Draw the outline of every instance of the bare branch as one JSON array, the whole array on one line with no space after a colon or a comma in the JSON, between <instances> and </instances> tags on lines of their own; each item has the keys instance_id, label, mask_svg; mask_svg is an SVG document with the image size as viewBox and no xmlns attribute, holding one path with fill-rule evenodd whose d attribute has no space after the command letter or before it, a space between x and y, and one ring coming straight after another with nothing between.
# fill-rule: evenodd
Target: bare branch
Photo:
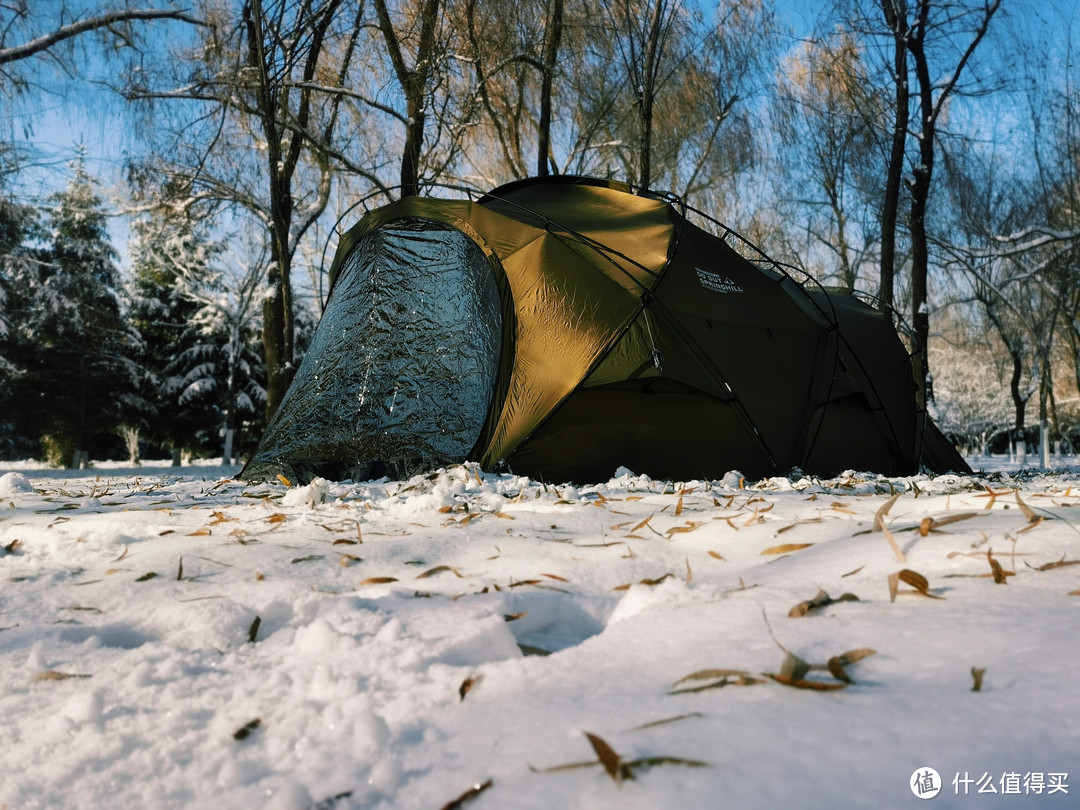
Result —
<instances>
[{"instance_id":1,"label":"bare branch","mask_svg":"<svg viewBox=\"0 0 1080 810\"><path fill-rule=\"evenodd\" d=\"M65 25L47 34L20 45L0 49L0 65L24 59L46 51L59 43L88 32L103 29L111 29L116 23L139 20L172 19L196 25L205 25L205 22L178 10L166 10L144 9L118 11L89 18Z\"/></svg>"}]
</instances>

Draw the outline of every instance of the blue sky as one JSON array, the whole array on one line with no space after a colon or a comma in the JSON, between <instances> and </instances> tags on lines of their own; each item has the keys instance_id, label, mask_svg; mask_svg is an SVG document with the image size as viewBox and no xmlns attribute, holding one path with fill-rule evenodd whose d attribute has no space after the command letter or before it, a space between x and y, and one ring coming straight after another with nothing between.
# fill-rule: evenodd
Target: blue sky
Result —
<instances>
[{"instance_id":1,"label":"blue sky","mask_svg":"<svg viewBox=\"0 0 1080 810\"><path fill-rule=\"evenodd\" d=\"M36 154L34 165L20 177L23 194L43 196L63 185L67 176L66 166L75 156L78 143L86 145L89 171L101 181L103 192L108 193L121 182L125 152L138 148L138 141L130 120L125 120L121 102L107 91L82 81L64 96L43 94L24 97L17 107L19 114L33 117L33 136L26 143ZM1059 48L1073 33L1068 26L1061 26L1060 20L1080 20L1080 0L1003 0L1011 32L1040 50ZM1020 99L998 98L994 103L994 109L978 127L986 132L987 139L1022 135L1028 118ZM778 15L793 31L792 46L803 32L810 30L822 7L821 3L808 0L779 0L776 5ZM116 245L122 252L127 232L118 222L114 230ZM1048 30L1041 20L1051 15L1059 22ZM171 31L175 26L155 22L156 31ZM23 119L16 119L12 128L17 136ZM973 112L976 121L983 113ZM1057 43L1049 38L1056 35Z\"/></svg>"}]
</instances>

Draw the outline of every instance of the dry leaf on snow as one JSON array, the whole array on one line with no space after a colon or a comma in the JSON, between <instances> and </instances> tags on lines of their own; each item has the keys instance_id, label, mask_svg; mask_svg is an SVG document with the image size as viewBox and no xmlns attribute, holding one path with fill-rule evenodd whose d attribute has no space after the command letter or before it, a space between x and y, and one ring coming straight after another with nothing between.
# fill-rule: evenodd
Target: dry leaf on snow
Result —
<instances>
[{"instance_id":1,"label":"dry leaf on snow","mask_svg":"<svg viewBox=\"0 0 1080 810\"><path fill-rule=\"evenodd\" d=\"M785 544L769 547L760 552L761 555L778 555L785 554L801 550L812 546L814 543L794 543L790 544Z\"/></svg>"},{"instance_id":2,"label":"dry leaf on snow","mask_svg":"<svg viewBox=\"0 0 1080 810\"><path fill-rule=\"evenodd\" d=\"M812 610L826 607L839 602L859 601L857 596L851 593L845 593L835 599L831 597L822 588L818 592L812 599L803 601L792 608L789 612L789 617L796 618L805 616Z\"/></svg>"},{"instance_id":3,"label":"dry leaf on snow","mask_svg":"<svg viewBox=\"0 0 1080 810\"><path fill-rule=\"evenodd\" d=\"M458 797L443 805L442 810L458 810L468 801L478 796L488 789L493 785L493 780L489 778L483 782L475 784Z\"/></svg>"},{"instance_id":4,"label":"dry leaf on snow","mask_svg":"<svg viewBox=\"0 0 1080 810\"><path fill-rule=\"evenodd\" d=\"M973 679L973 685L971 691L981 691L982 687L983 677L987 669L972 667L971 672Z\"/></svg>"},{"instance_id":5,"label":"dry leaf on snow","mask_svg":"<svg viewBox=\"0 0 1080 810\"><path fill-rule=\"evenodd\" d=\"M898 586L902 582L911 586L916 593L929 598L938 599L944 599L944 597L929 592L928 580L922 575L910 569L904 569L889 575L888 579L890 595L890 601L894 601L899 593Z\"/></svg>"}]
</instances>

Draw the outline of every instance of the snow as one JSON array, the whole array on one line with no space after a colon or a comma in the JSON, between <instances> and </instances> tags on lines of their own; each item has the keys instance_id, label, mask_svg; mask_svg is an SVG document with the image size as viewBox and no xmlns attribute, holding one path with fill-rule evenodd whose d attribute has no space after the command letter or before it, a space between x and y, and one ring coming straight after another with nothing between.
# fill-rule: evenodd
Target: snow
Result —
<instances>
[{"instance_id":1,"label":"snow","mask_svg":"<svg viewBox=\"0 0 1080 810\"><path fill-rule=\"evenodd\" d=\"M3 752L0 808L656 808L895 807L916 802L909 785L915 772L934 767L944 783L935 806L1067 807L1080 791L1080 692L1076 688L1080 577L1080 471L898 478L851 472L830 480L800 477L750 482L734 471L718 482L662 482L624 470L600 486L557 486L462 465L405 481L249 485L232 479L237 467L167 465L71 471L0 462L0 748ZM892 599L889 578L904 568L926 578L905 575ZM977 692L972 669L985 670Z\"/></svg>"}]
</instances>

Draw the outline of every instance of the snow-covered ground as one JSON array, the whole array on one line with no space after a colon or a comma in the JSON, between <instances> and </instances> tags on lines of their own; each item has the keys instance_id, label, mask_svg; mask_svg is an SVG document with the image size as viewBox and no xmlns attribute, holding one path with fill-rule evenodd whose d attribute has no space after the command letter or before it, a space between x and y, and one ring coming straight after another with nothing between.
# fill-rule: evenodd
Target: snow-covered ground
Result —
<instances>
[{"instance_id":1,"label":"snow-covered ground","mask_svg":"<svg viewBox=\"0 0 1080 810\"><path fill-rule=\"evenodd\" d=\"M623 472L597 486L556 486L461 466L403 482L250 485L232 480L236 467L105 466L73 473L0 462L0 808L621 808L871 808L917 806L929 767L941 775L936 807L1074 807L1080 791L1080 472L887 478L854 473L836 478L663 482Z\"/></svg>"}]
</instances>

